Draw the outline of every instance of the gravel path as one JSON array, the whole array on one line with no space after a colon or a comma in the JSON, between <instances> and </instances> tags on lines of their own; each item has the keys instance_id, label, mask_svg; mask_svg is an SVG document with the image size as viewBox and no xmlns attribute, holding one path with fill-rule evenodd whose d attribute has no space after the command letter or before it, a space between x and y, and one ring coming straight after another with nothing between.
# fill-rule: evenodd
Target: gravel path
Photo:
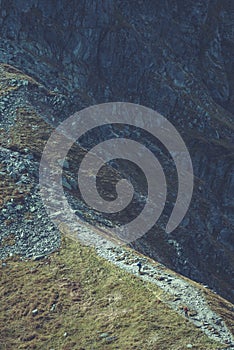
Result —
<instances>
[{"instance_id":1,"label":"gravel path","mask_svg":"<svg viewBox=\"0 0 234 350\"><path fill-rule=\"evenodd\" d=\"M184 315L183 311L180 307L185 306L191 311L188 320L192 322L212 339L216 340L226 345L225 349L234 349L234 339L221 317L211 310L203 295L202 291L195 285L191 284L177 274L165 268L164 266L138 254L137 252L118 245L102 237L98 231L80 221L80 225L75 227L78 233L75 238L87 245L91 245L95 247L98 255L103 257L116 265L120 268L144 280L155 284L160 287L162 291L166 292L169 296L167 303L172 308L182 315ZM38 255L44 255L48 254L58 247L60 242L60 233L52 222L47 216L42 204L39 193L39 188L35 175L38 170L38 164L32 158L30 154L21 155L17 152L13 152L1 147L0 150L0 159L2 166L0 175L3 177L8 176L14 180L17 186L30 184L31 188L31 194L20 204L12 200L6 203L0 212L1 234L1 240L10 235L14 235L16 243L12 246L0 247L0 258L3 259L9 256L17 254L25 258L34 258ZM143 269L143 273L139 275L136 263L142 261ZM10 227L3 224L9 217L14 221ZM32 218L25 219L25 213L33 214ZM25 175L25 168L28 170ZM19 221L21 224L19 228Z\"/></svg>"},{"instance_id":2,"label":"gravel path","mask_svg":"<svg viewBox=\"0 0 234 350\"><path fill-rule=\"evenodd\" d=\"M118 266L120 268L140 278L144 281L154 283L170 296L167 304L172 308L185 317L182 306L187 306L189 310L189 315L188 320L203 331L209 338L220 342L226 345L225 349L234 349L234 340L233 336L225 324L221 317L212 311L199 288L191 284L177 274L171 272L163 265L158 263L154 263L145 257L139 256L138 253L109 241L98 235L87 226L81 225L78 229L78 239L85 244L91 245L95 246L97 254ZM140 260L143 267L142 274L139 274L137 264Z\"/></svg>"}]
</instances>

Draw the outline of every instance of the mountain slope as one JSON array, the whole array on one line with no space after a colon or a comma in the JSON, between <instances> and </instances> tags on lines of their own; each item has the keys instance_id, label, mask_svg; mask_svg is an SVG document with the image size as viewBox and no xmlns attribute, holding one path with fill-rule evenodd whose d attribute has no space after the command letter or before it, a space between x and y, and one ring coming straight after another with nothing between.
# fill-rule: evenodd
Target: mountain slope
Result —
<instances>
[{"instance_id":1,"label":"mountain slope","mask_svg":"<svg viewBox=\"0 0 234 350\"><path fill-rule=\"evenodd\" d=\"M209 339L188 320L193 317L191 312L188 319L172 310L167 304L170 296L150 282L144 282L97 256L93 248L85 247L81 245L76 241L66 238L58 251L46 258L34 261L20 261L16 259L6 260L1 270L1 283L0 287L1 303L1 315L0 319L1 333L1 349L47 349L51 348L60 349L168 349L175 350L190 348L197 349L217 349L231 348ZM222 305L223 318L231 325L230 304L211 293L210 300L218 300ZM227 333L221 340L228 339Z\"/></svg>"},{"instance_id":2,"label":"mountain slope","mask_svg":"<svg viewBox=\"0 0 234 350\"><path fill-rule=\"evenodd\" d=\"M47 98L48 110L58 99L58 95L11 66L1 65L2 83L1 92L2 120L0 157L1 161L0 177L1 181L1 231L0 254L2 261L0 294L1 292L1 342L3 349L26 348L45 349L52 347L63 349L81 348L122 349L183 349L191 346L196 349L231 349L231 335L226 326L231 327L233 312L233 306L223 299L189 280L184 279L160 264L150 260L128 248L108 247L109 243L103 235L97 237L91 235L82 221L79 239L90 243L92 236L97 245L96 251L65 238L61 247L61 234L49 219L42 205L38 191L38 163L45 143L53 129L46 116L39 114L40 100ZM137 260L142 260L144 268L142 276L137 276L136 264ZM190 308L189 319L184 318L182 308L186 305ZM68 187L66 191L75 197L76 192ZM109 259L112 264L100 258L97 254ZM53 250L58 252L48 256ZM83 221L87 214L84 210ZM118 268L126 269L130 274ZM68 185L71 180L68 175Z\"/></svg>"},{"instance_id":3,"label":"mountain slope","mask_svg":"<svg viewBox=\"0 0 234 350\"><path fill-rule=\"evenodd\" d=\"M2 0L0 6L0 21L1 27L0 60L21 70L30 76L22 79L21 73L8 72L10 86L3 86L0 112L3 125L7 126L15 117L14 106L31 105L33 110L55 126L76 111L93 104L112 101L126 101L140 104L153 108L169 119L182 135L191 154L196 180L194 194L189 211L180 226L170 235L165 235L165 225L171 211L170 204L165 210L161 219L149 233L135 243L134 247L143 253L163 262L169 267L189 277L207 284L233 302L232 268L233 264L233 191L233 109L234 105L233 84L233 63L234 51L233 24L234 18L233 3L229 0L208 2L200 1L137 1L133 4L129 1L62 1L36 1ZM165 153L163 159L168 177L176 182L171 161ZM169 190L172 197L176 194L176 185ZM20 74L17 79L18 88L14 81L14 74ZM94 144L98 137L93 137Z\"/></svg>"}]
</instances>

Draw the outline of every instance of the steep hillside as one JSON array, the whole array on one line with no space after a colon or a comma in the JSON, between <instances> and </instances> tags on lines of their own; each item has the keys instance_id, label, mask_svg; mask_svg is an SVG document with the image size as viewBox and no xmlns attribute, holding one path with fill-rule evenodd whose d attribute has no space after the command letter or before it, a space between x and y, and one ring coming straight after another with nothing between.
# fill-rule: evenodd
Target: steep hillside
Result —
<instances>
[{"instance_id":1,"label":"steep hillside","mask_svg":"<svg viewBox=\"0 0 234 350\"><path fill-rule=\"evenodd\" d=\"M215 349L227 349L231 347L210 339L197 327L189 322L189 318L179 315L167 305L168 294L149 282L144 282L97 256L93 248L84 247L68 238L63 240L61 249L57 252L44 259L21 261L14 258L4 262L1 271L1 282L0 286L1 308L0 325L1 329L0 344L1 349L107 349L163 349L177 350L190 348L202 350ZM223 318L231 325L230 305L225 301L210 294L211 305L217 299L222 305Z\"/></svg>"},{"instance_id":2,"label":"steep hillside","mask_svg":"<svg viewBox=\"0 0 234 350\"><path fill-rule=\"evenodd\" d=\"M170 215L178 184L173 162L161 145L147 139L144 134L140 134L141 142L155 148L170 183L166 207L159 221L144 237L133 243L134 248L162 262L171 268L189 277L207 284L233 302L232 270L233 262L233 183L233 106L233 59L234 55L233 22L233 3L229 1L158 1L138 1L134 2L110 1L30 1L2 0L0 15L1 31L0 60L17 68L35 79L37 86L30 79L18 88L13 80L1 105L2 121L6 126L14 117L14 106L24 104L26 100L36 113L55 126L76 111L93 104L114 101L128 101L153 108L169 119L182 135L190 152L194 168L195 188L189 211L180 226L170 235L165 234L165 225ZM118 134L116 130L111 128L89 136L93 145L104 138ZM144 190L143 178L138 172L134 179L137 191ZM124 130L125 137L140 137L135 130ZM129 176L130 166L119 164L124 176ZM128 212L122 219L127 220ZM82 209L79 203L77 212Z\"/></svg>"},{"instance_id":3,"label":"steep hillside","mask_svg":"<svg viewBox=\"0 0 234 350\"><path fill-rule=\"evenodd\" d=\"M201 350L214 349L234 349L233 322L234 210L234 8L234 1L172 0L165 1L61 0L0 0L0 263L0 350L29 349L62 350L75 349L156 349L183 350L189 348ZM124 101L148 107L160 113L171 122L183 138L191 156L194 170L194 192L188 212L178 227L170 235L164 231L173 208L179 185L175 165L171 156L164 145L142 129L120 124L96 128L74 143L66 157L60 181L69 204L79 219L75 230L58 220L63 208L60 197L53 197L53 206L58 209L52 222L48 216L40 195L39 168L43 149L52 131L72 114L89 106L114 101ZM130 206L116 215L99 213L85 203L78 185L77 172L82 160L91 148L103 141L121 138L133 139L147 147L162 166L167 182L166 205L157 223L143 236L127 246L119 246L109 229L129 221L143 209L148 191L145 173L132 163L118 158L103 167L96 178L100 195L109 202L117 197L116 184L119 179L128 179L134 187L134 196ZM136 270L139 260L143 266L141 274ZM187 318L183 310L185 306L189 309ZM51 158L58 154L54 146ZM52 195L48 187L48 198Z\"/></svg>"},{"instance_id":4,"label":"steep hillside","mask_svg":"<svg viewBox=\"0 0 234 350\"><path fill-rule=\"evenodd\" d=\"M0 345L2 349L49 349L179 349L191 348L198 349L232 349L231 333L232 329L233 305L207 289L169 270L164 266L137 253L129 248L112 247L104 235L97 236L86 228L85 222L96 219L82 205L68 167L65 173L64 187L67 194L74 200L81 213L79 241L93 242L97 250L80 245L74 233L66 231L66 227L60 227L61 231L73 236L76 240L62 239L60 231L48 218L39 195L38 170L41 153L53 127L47 116L40 111L40 101L46 101L48 111L56 106L55 101L61 101L59 95L10 65L1 65L1 113L0 184L1 188L0 207L1 232L0 255L2 261L0 290L1 298L0 326L1 330ZM77 159L83 155L84 148L76 146L69 155L68 164L76 164ZM166 259L170 259L167 242L160 241ZM143 264L143 273L138 275L136 263L140 260ZM189 307L189 317L185 318L183 312L183 306ZM228 292L229 283L222 287ZM113 177L119 173L111 169ZM106 220L100 223L105 226Z\"/></svg>"}]
</instances>

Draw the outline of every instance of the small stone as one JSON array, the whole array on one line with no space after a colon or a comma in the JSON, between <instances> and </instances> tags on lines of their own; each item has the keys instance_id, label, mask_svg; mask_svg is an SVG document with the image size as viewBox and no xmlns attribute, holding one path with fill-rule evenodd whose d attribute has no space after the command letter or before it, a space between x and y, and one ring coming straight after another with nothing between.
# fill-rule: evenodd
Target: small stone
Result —
<instances>
[{"instance_id":1,"label":"small stone","mask_svg":"<svg viewBox=\"0 0 234 350\"><path fill-rule=\"evenodd\" d=\"M18 205L14 208L18 211L21 211L24 207L22 205Z\"/></svg>"},{"instance_id":2,"label":"small stone","mask_svg":"<svg viewBox=\"0 0 234 350\"><path fill-rule=\"evenodd\" d=\"M175 302L181 300L181 298L179 297L175 297L173 301Z\"/></svg>"},{"instance_id":3,"label":"small stone","mask_svg":"<svg viewBox=\"0 0 234 350\"><path fill-rule=\"evenodd\" d=\"M33 160L34 158L33 154L28 154L27 157L28 160Z\"/></svg>"},{"instance_id":4,"label":"small stone","mask_svg":"<svg viewBox=\"0 0 234 350\"><path fill-rule=\"evenodd\" d=\"M187 348L192 348L194 346L191 344L187 344Z\"/></svg>"},{"instance_id":5,"label":"small stone","mask_svg":"<svg viewBox=\"0 0 234 350\"><path fill-rule=\"evenodd\" d=\"M62 185L69 190L72 190L72 187L71 186L66 179L67 178L63 178L62 181Z\"/></svg>"},{"instance_id":6,"label":"small stone","mask_svg":"<svg viewBox=\"0 0 234 350\"><path fill-rule=\"evenodd\" d=\"M43 255L35 255L37 256L33 256L32 259L33 260L35 261L39 260L44 259L45 256Z\"/></svg>"},{"instance_id":7,"label":"small stone","mask_svg":"<svg viewBox=\"0 0 234 350\"><path fill-rule=\"evenodd\" d=\"M118 339L117 338L116 336L109 336L111 337L107 337L106 340L107 343L110 343Z\"/></svg>"},{"instance_id":8,"label":"small stone","mask_svg":"<svg viewBox=\"0 0 234 350\"><path fill-rule=\"evenodd\" d=\"M222 319L217 319L215 322L216 325L221 325L222 323Z\"/></svg>"},{"instance_id":9,"label":"small stone","mask_svg":"<svg viewBox=\"0 0 234 350\"><path fill-rule=\"evenodd\" d=\"M56 304L53 304L51 308L50 307L50 311L54 311L56 307Z\"/></svg>"},{"instance_id":10,"label":"small stone","mask_svg":"<svg viewBox=\"0 0 234 350\"><path fill-rule=\"evenodd\" d=\"M101 338L107 338L109 335L109 333L102 333L98 336Z\"/></svg>"},{"instance_id":11,"label":"small stone","mask_svg":"<svg viewBox=\"0 0 234 350\"><path fill-rule=\"evenodd\" d=\"M67 332L64 332L63 336L66 337L67 337L68 333L67 335Z\"/></svg>"},{"instance_id":12,"label":"small stone","mask_svg":"<svg viewBox=\"0 0 234 350\"><path fill-rule=\"evenodd\" d=\"M23 80L22 83L23 86L27 86L29 82L27 80Z\"/></svg>"},{"instance_id":13,"label":"small stone","mask_svg":"<svg viewBox=\"0 0 234 350\"><path fill-rule=\"evenodd\" d=\"M37 315L38 313L38 309L34 309L33 311L32 309L32 313L33 315Z\"/></svg>"},{"instance_id":14,"label":"small stone","mask_svg":"<svg viewBox=\"0 0 234 350\"><path fill-rule=\"evenodd\" d=\"M165 278L161 276L161 277L156 278L160 281L166 280L165 279Z\"/></svg>"},{"instance_id":15,"label":"small stone","mask_svg":"<svg viewBox=\"0 0 234 350\"><path fill-rule=\"evenodd\" d=\"M193 320L193 322L197 328L201 328L202 326L202 322L195 320Z\"/></svg>"}]
</instances>

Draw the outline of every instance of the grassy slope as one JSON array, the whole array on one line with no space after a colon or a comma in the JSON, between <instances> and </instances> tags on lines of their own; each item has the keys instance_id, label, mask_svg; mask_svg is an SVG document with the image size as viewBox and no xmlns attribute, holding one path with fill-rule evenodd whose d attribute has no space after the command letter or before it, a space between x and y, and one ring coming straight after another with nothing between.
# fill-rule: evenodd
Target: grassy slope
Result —
<instances>
[{"instance_id":1,"label":"grassy slope","mask_svg":"<svg viewBox=\"0 0 234 350\"><path fill-rule=\"evenodd\" d=\"M84 247L73 241L66 239L60 252L52 255L46 260L38 262L9 261L0 271L1 280L0 285L0 349L83 349L186 349L186 345L190 343L194 345L193 349L218 349L219 347L184 319L168 308L163 302L165 297L162 291L155 286L144 283L136 278L118 269L102 259L96 256L94 250ZM43 147L51 132L51 127L32 111L22 108L18 108L16 125L7 134L1 129L0 140L3 146L16 150L23 151L25 147L30 149L34 156L39 159ZM30 192L30 188L15 189L14 183L9 179L0 179L1 185L0 206L10 198L20 201L22 193L26 194ZM8 79L27 79L31 85L35 83L12 67L5 65L4 83L0 92L3 95L17 89L17 87L8 87ZM118 338L112 342L108 343L109 338L100 338L100 334L106 332ZM227 309L217 301L216 306L221 308L222 314ZM38 314L33 316L31 311L38 308ZM53 304L57 305L54 311L50 310ZM12 244L8 239L4 244ZM158 303L158 296L163 301ZM211 295L210 300L214 301Z\"/></svg>"},{"instance_id":2,"label":"grassy slope","mask_svg":"<svg viewBox=\"0 0 234 350\"><path fill-rule=\"evenodd\" d=\"M6 266L0 270L1 274L0 294L1 302L0 325L1 332L0 341L0 349L100 349L119 349L123 350L132 349L186 349L188 343L194 344L193 349L216 349L220 348L217 344L210 340L189 322L164 304L162 291L155 286L144 282L119 269L96 255L93 248L85 247L70 239L66 238L60 251L53 254L47 259L39 261L25 261L9 260ZM117 338L100 338L101 333L106 333ZM38 309L38 314L32 315L33 309ZM56 305L54 311L51 310L53 304Z\"/></svg>"}]
</instances>

